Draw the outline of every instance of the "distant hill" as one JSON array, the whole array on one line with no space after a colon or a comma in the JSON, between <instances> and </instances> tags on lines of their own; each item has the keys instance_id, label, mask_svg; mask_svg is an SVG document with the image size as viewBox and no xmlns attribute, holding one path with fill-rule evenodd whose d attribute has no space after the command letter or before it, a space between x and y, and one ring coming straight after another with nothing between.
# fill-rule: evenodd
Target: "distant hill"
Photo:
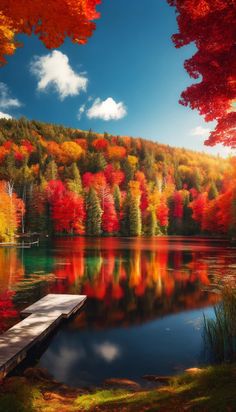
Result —
<instances>
[{"instance_id":1,"label":"distant hill","mask_svg":"<svg viewBox=\"0 0 236 412\"><path fill-rule=\"evenodd\" d=\"M13 189L18 199L23 199L25 211L21 208L16 213L18 230L29 231L40 231L52 234L58 233L83 234L91 236L114 234L129 236L172 234L226 233L234 231L234 195L226 194L234 181L232 170L234 170L233 161L184 149L172 147L143 139L126 136L115 136L70 128L21 118L17 120L0 119L0 178L3 190L8 181L8 196ZM222 201L227 202L230 210L226 223L222 217L216 224L216 212L220 217Z\"/></svg>"}]
</instances>

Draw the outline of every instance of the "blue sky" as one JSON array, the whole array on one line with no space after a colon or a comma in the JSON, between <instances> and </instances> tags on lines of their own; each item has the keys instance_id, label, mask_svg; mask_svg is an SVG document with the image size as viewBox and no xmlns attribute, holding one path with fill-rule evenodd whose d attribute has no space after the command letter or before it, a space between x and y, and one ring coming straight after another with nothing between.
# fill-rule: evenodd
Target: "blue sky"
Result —
<instances>
[{"instance_id":1,"label":"blue sky","mask_svg":"<svg viewBox=\"0 0 236 412\"><path fill-rule=\"evenodd\" d=\"M69 40L55 52L47 50L36 37L19 37L24 43L24 47L18 49L14 56L8 59L8 64L0 69L0 112L5 113L17 118L23 115L30 119L51 122L86 130L90 128L95 131L123 135L139 136L175 146L179 146L214 153L225 154L227 150L219 146L210 149L202 145L208 130L214 126L206 123L197 113L178 104L180 92L193 82L183 68L184 60L192 55L195 49L193 45L180 49L175 49L170 36L177 31L174 9L170 8L164 0L104 0L98 8L102 16L97 22L97 28L93 35L85 46L74 45Z\"/></svg>"}]
</instances>

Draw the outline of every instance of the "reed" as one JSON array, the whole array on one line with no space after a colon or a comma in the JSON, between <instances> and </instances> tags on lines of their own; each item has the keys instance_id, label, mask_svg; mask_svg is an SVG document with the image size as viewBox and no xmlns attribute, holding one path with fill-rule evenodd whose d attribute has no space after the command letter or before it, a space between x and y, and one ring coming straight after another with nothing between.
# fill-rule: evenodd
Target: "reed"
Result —
<instances>
[{"instance_id":1,"label":"reed","mask_svg":"<svg viewBox=\"0 0 236 412\"><path fill-rule=\"evenodd\" d=\"M214 307L215 319L209 319L204 316L204 329L203 333L205 345L208 354L209 354L213 361L218 362L232 362L236 361L236 290L229 286L224 286L222 290L222 300Z\"/></svg>"}]
</instances>

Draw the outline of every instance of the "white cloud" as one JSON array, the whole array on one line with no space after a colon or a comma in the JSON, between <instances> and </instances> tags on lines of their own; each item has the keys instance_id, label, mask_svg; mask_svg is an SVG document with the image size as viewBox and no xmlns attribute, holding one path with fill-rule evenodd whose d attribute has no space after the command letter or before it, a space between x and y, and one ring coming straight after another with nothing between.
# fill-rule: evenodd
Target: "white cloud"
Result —
<instances>
[{"instance_id":1,"label":"white cloud","mask_svg":"<svg viewBox=\"0 0 236 412\"><path fill-rule=\"evenodd\" d=\"M62 101L65 97L70 96L78 95L82 91L86 91L88 81L87 77L83 74L79 74L73 71L72 67L70 66L68 56L59 51L56 50L51 53L40 57L36 55L30 66L31 71L38 79L38 83L37 87L39 91L44 91L48 89L48 87L53 86L59 95L59 96Z\"/></svg>"},{"instance_id":2,"label":"white cloud","mask_svg":"<svg viewBox=\"0 0 236 412\"><path fill-rule=\"evenodd\" d=\"M102 357L105 361L110 362L111 362L120 356L120 350L118 346L109 342L105 342L103 343L94 345L94 349L97 354Z\"/></svg>"},{"instance_id":3,"label":"white cloud","mask_svg":"<svg viewBox=\"0 0 236 412\"><path fill-rule=\"evenodd\" d=\"M77 117L78 121L79 119L80 121L83 114L85 111L85 106L87 105L84 104L82 105L81 106L78 111Z\"/></svg>"},{"instance_id":4,"label":"white cloud","mask_svg":"<svg viewBox=\"0 0 236 412\"><path fill-rule=\"evenodd\" d=\"M21 102L18 99L10 97L9 89L8 88L6 84L2 82L0 82L0 108L3 109L20 107L21 106Z\"/></svg>"},{"instance_id":5,"label":"white cloud","mask_svg":"<svg viewBox=\"0 0 236 412\"><path fill-rule=\"evenodd\" d=\"M0 119L3 118L8 119L12 119L12 116L6 113L4 113L0 111Z\"/></svg>"},{"instance_id":6,"label":"white cloud","mask_svg":"<svg viewBox=\"0 0 236 412\"><path fill-rule=\"evenodd\" d=\"M91 119L96 118L101 119L106 121L113 120L118 120L124 117L127 113L127 112L126 108L122 101L117 103L113 98L109 97L107 99L103 101L99 98L95 99L95 100L90 108L87 112L87 117Z\"/></svg>"},{"instance_id":7,"label":"white cloud","mask_svg":"<svg viewBox=\"0 0 236 412\"><path fill-rule=\"evenodd\" d=\"M197 136L208 137L211 131L211 129L210 128L206 128L201 126L199 126L195 127L195 128L191 130L191 135L193 136Z\"/></svg>"}]
</instances>

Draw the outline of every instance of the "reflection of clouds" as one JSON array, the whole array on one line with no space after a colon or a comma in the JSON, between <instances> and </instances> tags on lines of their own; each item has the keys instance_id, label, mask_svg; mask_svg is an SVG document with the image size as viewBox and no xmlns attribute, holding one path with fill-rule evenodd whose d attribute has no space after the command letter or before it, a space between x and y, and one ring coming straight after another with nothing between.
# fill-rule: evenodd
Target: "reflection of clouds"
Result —
<instances>
[{"instance_id":1,"label":"reflection of clouds","mask_svg":"<svg viewBox=\"0 0 236 412\"><path fill-rule=\"evenodd\" d=\"M195 330L200 330L202 326L203 322L203 321L202 317L197 317L199 318L192 319L185 322L185 323L193 326Z\"/></svg>"},{"instance_id":2,"label":"reflection of clouds","mask_svg":"<svg viewBox=\"0 0 236 412\"><path fill-rule=\"evenodd\" d=\"M94 345L94 349L95 353L104 359L105 361L110 362L114 361L116 359L120 356L120 348L116 345L112 343L108 342L104 342L104 343Z\"/></svg>"},{"instance_id":3,"label":"reflection of clouds","mask_svg":"<svg viewBox=\"0 0 236 412\"><path fill-rule=\"evenodd\" d=\"M64 382L68 380L67 378L70 376L70 370L74 363L79 360L86 358L86 353L83 347L81 345L76 348L64 347L62 346L58 352L52 350L48 350L46 353L45 365L49 371L53 371L53 375L58 379ZM43 358L42 363L44 367L44 360Z\"/></svg>"}]
</instances>

